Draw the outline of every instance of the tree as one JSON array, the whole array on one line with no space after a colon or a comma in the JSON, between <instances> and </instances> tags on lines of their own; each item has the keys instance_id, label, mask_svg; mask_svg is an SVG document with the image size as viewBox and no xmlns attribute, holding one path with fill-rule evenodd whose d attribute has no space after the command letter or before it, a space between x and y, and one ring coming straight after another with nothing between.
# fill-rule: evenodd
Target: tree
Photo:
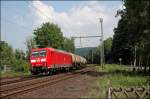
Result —
<instances>
[{"instance_id":1,"label":"tree","mask_svg":"<svg viewBox=\"0 0 150 99\"><path fill-rule=\"evenodd\" d=\"M0 52L1 50L0 55L1 56L0 63L0 68L3 69L4 65L8 66L12 66L14 62L15 58L12 48L10 45L7 45L9 44L4 41L0 41Z\"/></svg>"},{"instance_id":2,"label":"tree","mask_svg":"<svg viewBox=\"0 0 150 99\"><path fill-rule=\"evenodd\" d=\"M15 52L15 58L18 60L24 60L25 58L25 54L22 50L16 49Z\"/></svg>"},{"instance_id":3,"label":"tree","mask_svg":"<svg viewBox=\"0 0 150 99\"><path fill-rule=\"evenodd\" d=\"M58 49L62 48L63 44L63 35L60 28L55 24L47 22L47 23L42 24L42 26L34 30L34 36L36 37L34 37L37 47L41 48L48 47L58 48Z\"/></svg>"},{"instance_id":4,"label":"tree","mask_svg":"<svg viewBox=\"0 0 150 99\"><path fill-rule=\"evenodd\" d=\"M4 41L0 41L0 57L1 55L0 64L0 70L5 68L4 67L4 66L11 67L11 70L16 71L22 72L26 72L30 69L28 69L28 64L25 60L24 62L24 52L18 49L15 50L15 53L12 48L9 44Z\"/></svg>"},{"instance_id":5,"label":"tree","mask_svg":"<svg viewBox=\"0 0 150 99\"><path fill-rule=\"evenodd\" d=\"M105 63L111 63L111 56L112 42L112 38L110 38L112 37L108 38L105 40L104 41L104 49L105 59Z\"/></svg>"},{"instance_id":6,"label":"tree","mask_svg":"<svg viewBox=\"0 0 150 99\"><path fill-rule=\"evenodd\" d=\"M34 37L30 37L26 39L25 44L28 50L31 50L32 48L36 48L36 43L34 39Z\"/></svg>"},{"instance_id":7,"label":"tree","mask_svg":"<svg viewBox=\"0 0 150 99\"><path fill-rule=\"evenodd\" d=\"M27 48L26 51L26 59L29 60L29 56L30 52L31 49L36 48L36 43L34 39L34 37L29 37L28 39L27 37L25 44Z\"/></svg>"},{"instance_id":8,"label":"tree","mask_svg":"<svg viewBox=\"0 0 150 99\"><path fill-rule=\"evenodd\" d=\"M123 0L125 8L125 9L117 11L119 12L116 14L121 16L121 18L118 23L118 25L114 30L113 44L112 49L112 53L114 60L114 62L117 62L119 57L122 57L123 59L124 64L130 64L131 62L131 60L133 64L134 58L135 51L134 53L135 46L137 47L137 51L136 53L137 55L138 65L146 65L150 64L148 63L150 54L148 50L150 50L150 24L149 26L150 20L150 9L149 11L150 5L150 1L148 0L140 0L136 1L128 0Z\"/></svg>"},{"instance_id":9,"label":"tree","mask_svg":"<svg viewBox=\"0 0 150 99\"><path fill-rule=\"evenodd\" d=\"M63 45L62 50L66 50L65 51L74 53L75 49L74 41L75 40L64 37Z\"/></svg>"},{"instance_id":10,"label":"tree","mask_svg":"<svg viewBox=\"0 0 150 99\"><path fill-rule=\"evenodd\" d=\"M86 56L88 60L89 63L92 63L92 53L93 55L93 63L95 64L99 64L100 62L100 56L101 50L100 49L101 45L98 46L94 49L90 50L88 55ZM108 38L105 40L104 41L104 48L105 52L104 50L105 54L105 62L107 63L111 63L111 54L112 50L111 52L112 46L112 38L110 38L112 37Z\"/></svg>"},{"instance_id":11,"label":"tree","mask_svg":"<svg viewBox=\"0 0 150 99\"><path fill-rule=\"evenodd\" d=\"M128 44L130 43L132 39L130 40L129 40L130 38L128 30L129 28L127 26L127 20L123 18L121 19L120 19L118 23L118 27L114 29L114 33L115 33L113 38L112 49L113 62L117 63L120 61L117 59L122 58L122 62L125 64L129 64L129 63L131 56L132 53L130 53L131 51L131 46Z\"/></svg>"}]
</instances>

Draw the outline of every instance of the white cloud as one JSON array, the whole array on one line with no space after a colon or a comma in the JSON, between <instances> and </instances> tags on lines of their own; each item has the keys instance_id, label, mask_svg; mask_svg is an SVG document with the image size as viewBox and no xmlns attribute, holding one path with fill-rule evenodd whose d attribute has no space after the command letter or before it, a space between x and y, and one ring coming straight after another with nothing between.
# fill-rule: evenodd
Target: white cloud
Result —
<instances>
[{"instance_id":1,"label":"white cloud","mask_svg":"<svg viewBox=\"0 0 150 99\"><path fill-rule=\"evenodd\" d=\"M57 12L52 6L47 5L40 1L33 1L32 4L31 10L34 15L36 15L36 18L34 18L34 24L38 26L42 24L43 22L47 22L48 21L53 22L57 24L61 27L64 36L69 37L74 36L78 36L95 35L99 35L100 33L100 26L99 19L97 18L101 17L103 18L104 28L104 37L105 39L113 35L113 29L116 25L118 20L115 16L117 10L120 9L120 6L113 6L109 8L109 4L108 6L98 3L100 2L95 1L91 1L81 6L75 6L70 9L69 9L66 11L61 12ZM99 43L99 39L85 39L84 38L82 46L97 46ZM76 46L80 46L79 41L80 40L76 41Z\"/></svg>"}]
</instances>

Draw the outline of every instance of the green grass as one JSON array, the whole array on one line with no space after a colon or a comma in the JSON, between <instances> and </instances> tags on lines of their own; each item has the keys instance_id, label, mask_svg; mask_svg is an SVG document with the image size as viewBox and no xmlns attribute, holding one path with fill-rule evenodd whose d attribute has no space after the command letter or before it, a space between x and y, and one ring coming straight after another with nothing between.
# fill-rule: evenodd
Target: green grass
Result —
<instances>
[{"instance_id":1,"label":"green grass","mask_svg":"<svg viewBox=\"0 0 150 99\"><path fill-rule=\"evenodd\" d=\"M31 73L29 72L18 72L10 71L8 72L1 72L1 76L2 78L5 77L13 77L26 76L31 75Z\"/></svg>"},{"instance_id":2,"label":"green grass","mask_svg":"<svg viewBox=\"0 0 150 99\"><path fill-rule=\"evenodd\" d=\"M123 65L119 66L121 65L110 64L112 65L108 64L106 65L105 65L103 70L99 67L97 67L98 72L101 72L105 74L103 75L98 77L98 81L96 83L100 90L100 96L98 97L102 98L106 97L106 92L109 86L116 87L121 87L142 86L147 84L148 81L150 84L150 81L148 80L149 78L149 76L144 76L147 74L136 72L134 72L126 66Z\"/></svg>"},{"instance_id":3,"label":"green grass","mask_svg":"<svg viewBox=\"0 0 150 99\"><path fill-rule=\"evenodd\" d=\"M93 66L91 67L95 66L98 66L98 64L88 64L85 66Z\"/></svg>"}]
</instances>

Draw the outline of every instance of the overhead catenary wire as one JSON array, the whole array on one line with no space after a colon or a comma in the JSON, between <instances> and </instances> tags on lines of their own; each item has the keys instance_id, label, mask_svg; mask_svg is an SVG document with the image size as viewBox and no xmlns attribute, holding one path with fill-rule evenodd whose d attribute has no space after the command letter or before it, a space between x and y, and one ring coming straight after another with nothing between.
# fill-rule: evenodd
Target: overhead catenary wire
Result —
<instances>
[{"instance_id":1,"label":"overhead catenary wire","mask_svg":"<svg viewBox=\"0 0 150 99\"><path fill-rule=\"evenodd\" d=\"M85 38L83 39L90 38L101 38L103 36L99 36L97 35L95 36L74 36L70 38L75 39L79 39L80 41L80 46L82 49L82 46L83 48L82 41L81 39Z\"/></svg>"}]
</instances>

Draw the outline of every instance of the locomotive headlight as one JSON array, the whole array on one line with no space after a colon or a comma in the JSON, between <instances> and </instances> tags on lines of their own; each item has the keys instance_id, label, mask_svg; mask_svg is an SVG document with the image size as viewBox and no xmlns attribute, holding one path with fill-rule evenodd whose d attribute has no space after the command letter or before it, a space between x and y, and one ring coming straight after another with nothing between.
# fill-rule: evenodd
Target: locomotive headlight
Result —
<instances>
[{"instance_id":1,"label":"locomotive headlight","mask_svg":"<svg viewBox=\"0 0 150 99\"><path fill-rule=\"evenodd\" d=\"M31 63L36 62L36 60L31 60Z\"/></svg>"},{"instance_id":2,"label":"locomotive headlight","mask_svg":"<svg viewBox=\"0 0 150 99\"><path fill-rule=\"evenodd\" d=\"M41 62L45 62L47 60L45 59L41 59Z\"/></svg>"}]
</instances>

